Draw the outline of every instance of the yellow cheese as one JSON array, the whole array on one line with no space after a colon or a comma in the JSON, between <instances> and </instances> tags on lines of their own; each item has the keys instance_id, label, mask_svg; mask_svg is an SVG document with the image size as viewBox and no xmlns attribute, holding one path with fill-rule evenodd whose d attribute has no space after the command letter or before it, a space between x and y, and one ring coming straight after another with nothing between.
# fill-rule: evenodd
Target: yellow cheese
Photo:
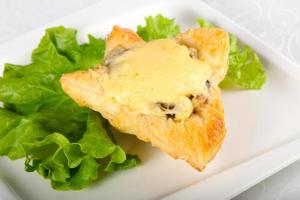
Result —
<instances>
[{"instance_id":1,"label":"yellow cheese","mask_svg":"<svg viewBox=\"0 0 300 200\"><path fill-rule=\"evenodd\" d=\"M177 120L183 120L189 117L193 111L193 107L191 101L188 97L191 95L203 94L207 94L207 88L205 83L212 73L209 65L197 59L191 58L189 50L185 46L177 44L173 39L160 39L139 45L129 50L112 60L108 69L107 75L102 79L101 84L104 90L104 98L112 102L127 106L133 112L144 114L151 114L159 116L170 114L175 114ZM165 104L174 105L174 108L168 109L161 108L161 103Z\"/></svg>"}]
</instances>

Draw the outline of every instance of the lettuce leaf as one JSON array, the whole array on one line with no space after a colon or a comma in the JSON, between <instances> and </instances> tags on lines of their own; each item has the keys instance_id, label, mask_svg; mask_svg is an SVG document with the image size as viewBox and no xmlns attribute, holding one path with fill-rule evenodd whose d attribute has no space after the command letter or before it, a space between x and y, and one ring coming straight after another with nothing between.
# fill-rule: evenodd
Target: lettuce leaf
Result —
<instances>
[{"instance_id":1,"label":"lettuce leaf","mask_svg":"<svg viewBox=\"0 0 300 200\"><path fill-rule=\"evenodd\" d=\"M136 164L132 162L132 156L127 157L121 147L113 143L111 139L108 135L104 127L107 122L97 113L90 111L88 117L87 124L87 128L83 136L79 141L71 143L66 137L58 133L53 133L46 136L43 140L22 144L27 154L26 166L28 171L36 170L40 175L50 179L53 188L62 190L73 189L82 189L98 178L98 173L106 173L117 170L111 170L111 165L119 166L117 168L127 167L129 162L131 162L130 167L135 166L139 160L135 157ZM41 154L41 152L49 152L46 154Z\"/></svg>"},{"instance_id":2,"label":"lettuce leaf","mask_svg":"<svg viewBox=\"0 0 300 200\"><path fill-rule=\"evenodd\" d=\"M243 47L239 42L237 37L230 33L230 44L229 63L229 67L226 75L224 80L220 83L220 87L225 88L235 87L236 86L245 89L261 89L264 84L265 84L266 78L265 72L262 64L259 58L255 52L248 46ZM214 27L214 25L210 23L203 19L200 18L196 20L200 27L209 28Z\"/></svg>"},{"instance_id":3,"label":"lettuce leaf","mask_svg":"<svg viewBox=\"0 0 300 200\"><path fill-rule=\"evenodd\" d=\"M228 87L237 86L244 89L261 89L264 84L265 84L266 80L266 76L263 67L262 63L257 55L249 46L241 47L236 36L230 34L230 46L229 63L229 67L225 79L221 82L220 86L224 88Z\"/></svg>"},{"instance_id":4,"label":"lettuce leaf","mask_svg":"<svg viewBox=\"0 0 300 200\"><path fill-rule=\"evenodd\" d=\"M214 27L214 25L206 20L202 18L198 18L197 20L196 18L196 21L200 27L205 28L210 28Z\"/></svg>"},{"instance_id":5,"label":"lettuce leaf","mask_svg":"<svg viewBox=\"0 0 300 200\"><path fill-rule=\"evenodd\" d=\"M10 159L14 160L26 156L26 153L23 147L24 143L38 140L42 139L48 135L47 131L43 129L39 123L35 122L30 119L8 111L0 107L0 128L1 126L0 133L0 156L7 155Z\"/></svg>"},{"instance_id":6,"label":"lettuce leaf","mask_svg":"<svg viewBox=\"0 0 300 200\"><path fill-rule=\"evenodd\" d=\"M105 49L105 40L95 38L89 34L89 43L79 44L76 39L76 30L62 27L54 27L47 30L39 45L32 53L32 63L24 66L9 64L5 64L4 76L0 78L0 101L5 105L0 110L0 156L7 156L12 160L26 157L25 170L29 172L37 171L41 175L50 180L53 188L59 190L77 190L86 187L103 174L136 166L140 160L135 156L127 155L122 148L116 144L108 128L108 122L98 114L85 108L80 107L64 93L60 86L59 79L63 73L92 68L102 62Z\"/></svg>"},{"instance_id":7,"label":"lettuce leaf","mask_svg":"<svg viewBox=\"0 0 300 200\"><path fill-rule=\"evenodd\" d=\"M146 41L163 38L170 38L176 36L179 32L180 34L180 26L176 24L175 25L174 19L170 19L165 17L161 15L157 15L155 16L149 16L145 18L146 25L144 26L140 25L137 27L137 31L138 35L144 39Z\"/></svg>"}]
</instances>

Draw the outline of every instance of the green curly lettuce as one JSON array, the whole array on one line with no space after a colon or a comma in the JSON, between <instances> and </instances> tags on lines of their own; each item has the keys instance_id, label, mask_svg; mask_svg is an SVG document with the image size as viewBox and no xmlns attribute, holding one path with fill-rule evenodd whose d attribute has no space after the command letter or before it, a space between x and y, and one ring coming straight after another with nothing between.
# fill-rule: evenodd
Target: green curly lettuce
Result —
<instances>
[{"instance_id":1,"label":"green curly lettuce","mask_svg":"<svg viewBox=\"0 0 300 200\"><path fill-rule=\"evenodd\" d=\"M251 47L247 46L243 47L239 42L237 37L230 33L230 44L229 63L229 67L226 75L224 80L222 81L220 85L222 88L226 88L230 87L235 86L245 89L261 89L266 81L266 76L263 67L262 63L257 55ZM200 18L196 20L200 27L206 28L210 28L215 26L213 24L203 19Z\"/></svg>"},{"instance_id":2,"label":"green curly lettuce","mask_svg":"<svg viewBox=\"0 0 300 200\"><path fill-rule=\"evenodd\" d=\"M174 19L170 19L165 17L161 15L160 15L153 16L149 16L145 18L145 21L146 25L144 26L140 25L137 27L137 31L138 35L144 39L146 41L163 38L170 38L176 36L179 32L180 34L180 26L176 24L175 25Z\"/></svg>"},{"instance_id":3,"label":"green curly lettuce","mask_svg":"<svg viewBox=\"0 0 300 200\"><path fill-rule=\"evenodd\" d=\"M202 18L197 18L196 21L200 27L205 28L210 28L214 27L214 25L206 20Z\"/></svg>"},{"instance_id":4,"label":"green curly lettuce","mask_svg":"<svg viewBox=\"0 0 300 200\"><path fill-rule=\"evenodd\" d=\"M9 64L5 64L4 75L0 79L0 100L4 106L0 111L0 156L6 156L13 160L26 157L25 170L29 172L35 171L44 177L50 180L53 188L59 190L76 190L84 188L100 177L99 175L136 166L140 160L135 156L127 155L120 146L116 144L110 131L108 123L98 114L85 108L81 108L62 91L59 80L63 73L92 68L102 62L105 49L105 41L89 35L89 43L79 44L76 39L76 30L62 27L54 27L47 30L39 45L32 53L32 63L24 66Z\"/></svg>"},{"instance_id":5,"label":"green curly lettuce","mask_svg":"<svg viewBox=\"0 0 300 200\"><path fill-rule=\"evenodd\" d=\"M265 84L266 80L266 75L259 57L258 56L251 47L247 46L243 47L239 44L238 40L235 35L230 34L230 44L229 63L229 67L225 79L221 82L220 87L226 87L237 86L244 89L261 89L264 84Z\"/></svg>"}]
</instances>

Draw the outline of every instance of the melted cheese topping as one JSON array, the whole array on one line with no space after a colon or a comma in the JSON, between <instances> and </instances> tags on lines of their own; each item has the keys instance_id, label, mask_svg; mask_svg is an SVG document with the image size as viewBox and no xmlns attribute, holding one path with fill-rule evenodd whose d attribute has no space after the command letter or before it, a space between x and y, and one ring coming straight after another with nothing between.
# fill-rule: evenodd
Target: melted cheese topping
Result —
<instances>
[{"instance_id":1,"label":"melted cheese topping","mask_svg":"<svg viewBox=\"0 0 300 200\"><path fill-rule=\"evenodd\" d=\"M207 88L205 83L211 74L210 66L200 60L191 58L189 50L185 46L177 44L173 39L161 39L139 45L127 51L113 60L108 68L107 76L102 80L102 84L104 91L104 98L111 102L126 106L133 112L156 115L160 116L168 114L175 114L176 120L183 120L189 117L193 111L193 107L191 101L188 97L191 95L203 94L207 94ZM160 103L175 105L172 109L167 109L162 108Z\"/></svg>"}]
</instances>

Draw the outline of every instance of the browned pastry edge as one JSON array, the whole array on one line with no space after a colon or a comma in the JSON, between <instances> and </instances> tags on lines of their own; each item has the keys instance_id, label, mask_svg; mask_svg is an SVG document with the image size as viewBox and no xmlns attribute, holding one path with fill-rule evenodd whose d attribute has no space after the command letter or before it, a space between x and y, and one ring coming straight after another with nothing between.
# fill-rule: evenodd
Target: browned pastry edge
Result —
<instances>
[{"instance_id":1,"label":"browned pastry edge","mask_svg":"<svg viewBox=\"0 0 300 200\"><path fill-rule=\"evenodd\" d=\"M101 98L103 91L99 81L104 71L100 65L98 68L85 71L80 71L63 75L61 79L61 85L65 92L76 102L81 106L88 107L99 112L117 129L123 132L135 135L141 140L152 143L153 146L157 147L171 155L172 157L182 159L187 161L195 168L201 171L210 160L212 160L220 148L225 135L224 114L220 91L215 81L210 87L208 101L197 108L191 117L182 122L177 122L170 118L159 116L136 114L132 113L128 107L119 105L118 111L112 114L107 110L107 106L97 104ZM207 55L198 59L211 59L214 55L217 59L214 61L220 70L216 69L213 80L221 80L223 75L220 71L227 69L227 63L229 48L229 41L227 33L223 32L219 29L211 29L211 33L208 28L203 32L196 30L196 37L192 39L183 34L185 38L176 37L181 44L189 45L187 41L191 43L192 47L197 49L199 55ZM116 47L121 47L127 49L143 42L139 36L132 31L115 26L112 31L107 40L107 49L106 56L110 54ZM212 44L207 44L197 41L201 34L209 34L211 38L214 32L218 37L222 35L220 44L212 39L206 39L207 42L213 41ZM194 35L187 32L190 37ZM195 44L201 45L203 46L195 46ZM221 48L217 45L223 45ZM213 60L208 61L213 63Z\"/></svg>"}]
</instances>

